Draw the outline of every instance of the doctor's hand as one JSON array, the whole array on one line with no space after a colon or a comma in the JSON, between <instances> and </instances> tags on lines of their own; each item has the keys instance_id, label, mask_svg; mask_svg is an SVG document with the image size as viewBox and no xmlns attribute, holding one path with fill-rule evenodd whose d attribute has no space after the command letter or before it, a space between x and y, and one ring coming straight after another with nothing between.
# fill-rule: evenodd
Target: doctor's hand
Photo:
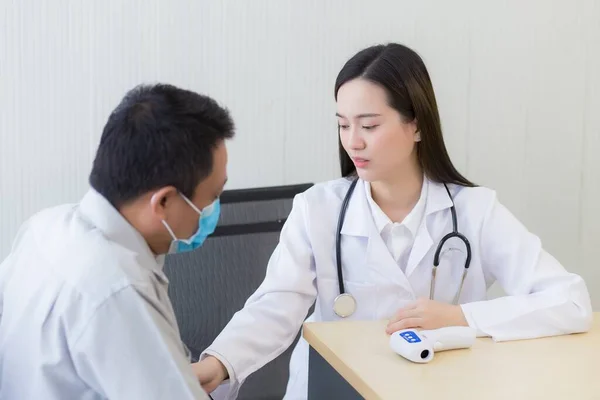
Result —
<instances>
[{"instance_id":1,"label":"doctor's hand","mask_svg":"<svg viewBox=\"0 0 600 400\"><path fill-rule=\"evenodd\" d=\"M386 328L386 333L391 334L402 329L417 328L428 330L451 326L469 326L460 305L452 305L425 298L420 298L415 302L406 307L399 310L390 320Z\"/></svg>"},{"instance_id":2,"label":"doctor's hand","mask_svg":"<svg viewBox=\"0 0 600 400\"><path fill-rule=\"evenodd\" d=\"M224 380L228 378L228 372L224 365L216 358L212 356L208 356L201 361L192 364L192 368L202 387L207 393L210 393L216 389Z\"/></svg>"}]
</instances>

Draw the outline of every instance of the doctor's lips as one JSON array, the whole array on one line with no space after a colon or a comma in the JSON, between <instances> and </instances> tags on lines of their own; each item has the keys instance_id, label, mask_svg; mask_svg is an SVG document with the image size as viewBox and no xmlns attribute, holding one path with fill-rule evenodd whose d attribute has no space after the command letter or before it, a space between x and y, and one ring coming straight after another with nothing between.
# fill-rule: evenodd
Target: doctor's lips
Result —
<instances>
[{"instance_id":1,"label":"doctor's lips","mask_svg":"<svg viewBox=\"0 0 600 400\"><path fill-rule=\"evenodd\" d=\"M363 158L353 157L351 158L356 168L363 168L367 166L369 162L369 160Z\"/></svg>"}]
</instances>

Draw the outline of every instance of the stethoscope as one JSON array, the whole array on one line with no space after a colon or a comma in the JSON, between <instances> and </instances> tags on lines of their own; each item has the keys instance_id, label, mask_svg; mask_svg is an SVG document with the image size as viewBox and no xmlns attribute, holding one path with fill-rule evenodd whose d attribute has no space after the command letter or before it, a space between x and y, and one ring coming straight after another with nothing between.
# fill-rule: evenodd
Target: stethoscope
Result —
<instances>
[{"instance_id":1,"label":"stethoscope","mask_svg":"<svg viewBox=\"0 0 600 400\"><path fill-rule=\"evenodd\" d=\"M339 290L339 295L335 298L333 308L335 313L341 317L348 317L354 313L356 309L356 300L352 294L346 292L344 287L342 266L341 259L341 232L348 204L359 178L355 178L351 184L343 200L338 220L336 236L336 249L335 247ZM433 300L436 276L441 251L444 244L450 239L455 237L462 241L466 247L467 255L459 288L453 300L453 304L456 304L461 293L471 259L471 248L468 239L457 230L457 218L453 198L446 184L443 184L452 203L451 210L453 227L453 231L445 235L440 241L435 251L432 272L430 288L430 299Z\"/></svg>"}]
</instances>

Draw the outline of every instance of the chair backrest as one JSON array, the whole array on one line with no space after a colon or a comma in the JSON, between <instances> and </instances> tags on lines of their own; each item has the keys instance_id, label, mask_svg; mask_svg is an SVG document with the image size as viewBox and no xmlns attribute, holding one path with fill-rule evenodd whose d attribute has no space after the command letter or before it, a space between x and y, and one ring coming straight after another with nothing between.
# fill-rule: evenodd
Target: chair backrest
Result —
<instances>
[{"instance_id":1,"label":"chair backrest","mask_svg":"<svg viewBox=\"0 0 600 400\"><path fill-rule=\"evenodd\" d=\"M188 346L195 360L201 352L208 347L233 316L262 282L265 276L267 263L278 242L281 229L292 207L293 197L309 188L312 184L295 185L224 191L221 197L221 217L213 235L209 236L201 248L192 252L166 256L165 272L169 279L169 293L179 325L183 342ZM288 364L293 344L285 353L249 377L241 388L238 399L282 399L288 377Z\"/></svg>"}]
</instances>

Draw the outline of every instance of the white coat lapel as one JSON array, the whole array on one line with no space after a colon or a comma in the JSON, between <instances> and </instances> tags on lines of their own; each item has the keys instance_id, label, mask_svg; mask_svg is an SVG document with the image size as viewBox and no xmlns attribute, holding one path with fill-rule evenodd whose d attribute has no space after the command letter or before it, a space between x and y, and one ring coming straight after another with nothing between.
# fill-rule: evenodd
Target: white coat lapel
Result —
<instances>
[{"instance_id":1,"label":"white coat lapel","mask_svg":"<svg viewBox=\"0 0 600 400\"><path fill-rule=\"evenodd\" d=\"M425 214L422 222L419 228L411 251L407 262L406 273L409 277L416 267L431 248L433 243L431 236L427 228L427 214Z\"/></svg>"},{"instance_id":2,"label":"white coat lapel","mask_svg":"<svg viewBox=\"0 0 600 400\"><path fill-rule=\"evenodd\" d=\"M407 263L406 274L409 277L426 255L430 251L434 245L428 222L430 219L429 217L439 211L450 208L453 204L443 184L427 180L428 188L426 209L423 219L421 223Z\"/></svg>"},{"instance_id":3,"label":"white coat lapel","mask_svg":"<svg viewBox=\"0 0 600 400\"><path fill-rule=\"evenodd\" d=\"M357 184L348 205L346 215L341 231L342 235L359 236L368 238L365 261L368 268L376 273L375 279L383 279L405 287L412 292L408 280L388 250L383 240L374 223L365 188L364 182L361 180Z\"/></svg>"},{"instance_id":4,"label":"white coat lapel","mask_svg":"<svg viewBox=\"0 0 600 400\"><path fill-rule=\"evenodd\" d=\"M360 179L356 184L356 185L350 199L349 199L345 216L341 230L341 235L368 237L370 233L369 225L372 220L368 211L368 204L363 187L363 183ZM349 190L350 186L349 184L347 190Z\"/></svg>"},{"instance_id":5,"label":"white coat lapel","mask_svg":"<svg viewBox=\"0 0 600 400\"><path fill-rule=\"evenodd\" d=\"M409 293L413 292L410 284L406 276L393 257L382 238L373 221L371 221L370 233L367 251L367 263L370 269L378 273L379 279L383 279L385 282L390 281L405 288Z\"/></svg>"},{"instance_id":6,"label":"white coat lapel","mask_svg":"<svg viewBox=\"0 0 600 400\"><path fill-rule=\"evenodd\" d=\"M346 211L342 226L340 231L341 251L341 261L344 280L349 284L351 282L357 282L361 284L371 281L370 272L367 266L367 252L369 237L369 215L365 213L366 200L362 192L362 186L361 181L358 181L350 198L347 204ZM350 183L345 190L344 197L348 194ZM339 217L339 211L336 217L336 225ZM335 252L335 247L331 249ZM339 202L342 204L343 200Z\"/></svg>"}]
</instances>

